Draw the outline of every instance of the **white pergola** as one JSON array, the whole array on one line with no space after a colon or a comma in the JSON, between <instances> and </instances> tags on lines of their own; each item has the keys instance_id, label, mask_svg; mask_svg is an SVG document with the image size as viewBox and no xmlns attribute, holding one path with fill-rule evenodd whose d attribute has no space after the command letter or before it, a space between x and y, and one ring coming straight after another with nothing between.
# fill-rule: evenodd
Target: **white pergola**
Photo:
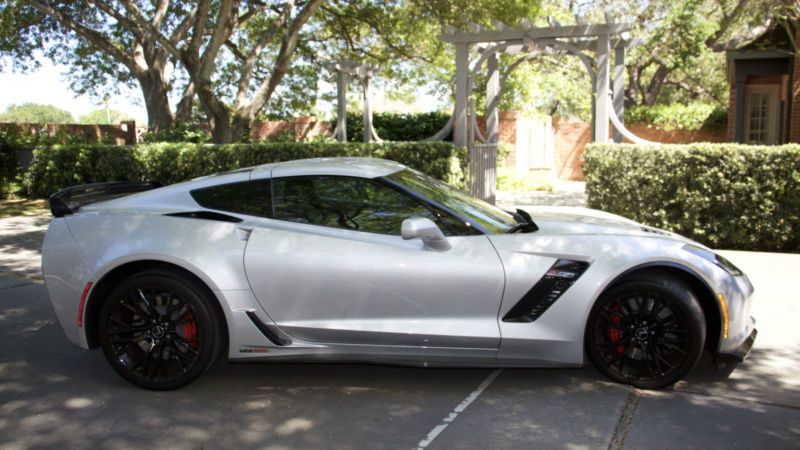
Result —
<instances>
[{"instance_id":1,"label":"white pergola","mask_svg":"<svg viewBox=\"0 0 800 450\"><path fill-rule=\"evenodd\" d=\"M628 37L631 25L623 23L613 23L607 16L605 24L585 24L580 18L576 18L577 25L563 26L552 20L550 27L534 27L523 20L520 28L511 28L500 22L495 23L495 29L487 29L473 23L468 30L447 29L438 39L456 45L455 105L453 115L445 127L429 139L441 140L453 131L453 142L461 147L470 145L468 124L475 130L478 138L488 144L496 144L498 139L498 105L503 84L510 72L523 63L544 54L569 53L578 57L587 69L593 87L593 141L598 142L609 142L609 119L614 127L614 142L622 142L623 136L636 143L648 143L626 129L623 124L624 104L625 49L635 43ZM482 136L476 128L474 113L470 124L469 101L472 94L473 81L486 63L486 137ZM519 55L517 59L501 72L498 54ZM610 68L613 49L613 87Z\"/></svg>"},{"instance_id":2,"label":"white pergola","mask_svg":"<svg viewBox=\"0 0 800 450\"><path fill-rule=\"evenodd\" d=\"M369 101L369 92L370 80L378 70L377 67L367 64L350 61L341 61L325 64L327 69L336 73L337 83L337 123L332 136L340 142L347 142L346 112L347 84L349 77L360 81L362 89L363 113L363 138L365 143L382 142L375 132L372 121L372 113Z\"/></svg>"}]
</instances>

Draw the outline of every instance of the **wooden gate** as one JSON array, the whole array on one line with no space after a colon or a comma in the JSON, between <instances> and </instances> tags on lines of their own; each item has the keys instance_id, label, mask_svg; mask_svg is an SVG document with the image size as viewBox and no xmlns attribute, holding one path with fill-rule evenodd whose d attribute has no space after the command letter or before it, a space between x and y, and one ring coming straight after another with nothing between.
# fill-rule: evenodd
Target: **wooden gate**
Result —
<instances>
[{"instance_id":1,"label":"wooden gate","mask_svg":"<svg viewBox=\"0 0 800 450\"><path fill-rule=\"evenodd\" d=\"M472 141L469 147L470 162L469 167L470 193L473 196L494 204L497 182L497 173L496 169L497 161L497 144L479 144Z\"/></svg>"}]
</instances>

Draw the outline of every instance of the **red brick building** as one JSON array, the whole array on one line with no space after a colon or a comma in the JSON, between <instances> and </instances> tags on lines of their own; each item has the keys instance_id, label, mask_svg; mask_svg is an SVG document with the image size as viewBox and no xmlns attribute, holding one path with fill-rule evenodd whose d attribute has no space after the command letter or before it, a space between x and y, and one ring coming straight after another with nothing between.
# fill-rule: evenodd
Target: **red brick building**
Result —
<instances>
[{"instance_id":1,"label":"red brick building","mask_svg":"<svg viewBox=\"0 0 800 450\"><path fill-rule=\"evenodd\" d=\"M780 24L771 28L751 43L727 53L728 69L728 77L730 85L728 124L728 139L733 142L772 145L790 142L800 142L800 56L795 45L800 42L800 27L790 25L788 29Z\"/></svg>"}]
</instances>

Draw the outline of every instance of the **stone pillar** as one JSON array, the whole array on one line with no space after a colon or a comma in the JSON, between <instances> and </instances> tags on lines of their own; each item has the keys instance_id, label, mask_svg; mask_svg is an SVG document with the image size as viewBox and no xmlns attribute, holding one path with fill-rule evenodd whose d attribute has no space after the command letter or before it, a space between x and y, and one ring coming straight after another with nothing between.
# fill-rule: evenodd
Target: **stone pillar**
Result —
<instances>
[{"instance_id":1,"label":"stone pillar","mask_svg":"<svg viewBox=\"0 0 800 450\"><path fill-rule=\"evenodd\" d=\"M486 113L486 135L487 143L492 144L498 143L499 121L498 109L500 98L499 64L497 55L493 53L487 60Z\"/></svg>"},{"instance_id":2,"label":"stone pillar","mask_svg":"<svg viewBox=\"0 0 800 450\"><path fill-rule=\"evenodd\" d=\"M363 94L363 135L364 143L372 143L372 138L373 125L372 122L372 113L369 101L369 76L364 76L362 80Z\"/></svg>"},{"instance_id":3,"label":"stone pillar","mask_svg":"<svg viewBox=\"0 0 800 450\"><path fill-rule=\"evenodd\" d=\"M456 44L456 70L455 97L453 141L455 145L459 146L466 147L468 138L467 133L467 123L468 119L467 108L467 102L468 94L467 90L469 71L468 48L468 44Z\"/></svg>"},{"instance_id":4,"label":"stone pillar","mask_svg":"<svg viewBox=\"0 0 800 450\"><path fill-rule=\"evenodd\" d=\"M346 117L346 75L340 70L336 70L337 78L337 127L339 131L337 138L339 142L347 142Z\"/></svg>"},{"instance_id":5,"label":"stone pillar","mask_svg":"<svg viewBox=\"0 0 800 450\"><path fill-rule=\"evenodd\" d=\"M622 124L624 124L624 100L625 78L625 62L624 58L626 49L621 43L615 50L614 65L613 88L612 100L614 111ZM614 127L613 134L613 141L616 143L623 143L623 135Z\"/></svg>"},{"instance_id":6,"label":"stone pillar","mask_svg":"<svg viewBox=\"0 0 800 450\"><path fill-rule=\"evenodd\" d=\"M601 143L607 143L609 139L608 127L609 121L608 117L609 99L609 58L610 48L608 35L600 34L597 39L597 52L596 56L597 68L595 94L594 141Z\"/></svg>"}]
</instances>

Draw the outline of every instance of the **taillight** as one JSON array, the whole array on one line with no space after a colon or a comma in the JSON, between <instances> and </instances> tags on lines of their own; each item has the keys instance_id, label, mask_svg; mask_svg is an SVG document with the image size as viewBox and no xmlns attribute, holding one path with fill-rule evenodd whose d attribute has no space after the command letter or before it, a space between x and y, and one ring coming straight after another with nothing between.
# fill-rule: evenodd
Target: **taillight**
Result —
<instances>
[{"instance_id":1,"label":"taillight","mask_svg":"<svg viewBox=\"0 0 800 450\"><path fill-rule=\"evenodd\" d=\"M77 324L78 328L83 326L83 318L84 308L87 297L92 285L92 282L88 282L85 287L82 294L79 305L79 309L78 313Z\"/></svg>"}]
</instances>

